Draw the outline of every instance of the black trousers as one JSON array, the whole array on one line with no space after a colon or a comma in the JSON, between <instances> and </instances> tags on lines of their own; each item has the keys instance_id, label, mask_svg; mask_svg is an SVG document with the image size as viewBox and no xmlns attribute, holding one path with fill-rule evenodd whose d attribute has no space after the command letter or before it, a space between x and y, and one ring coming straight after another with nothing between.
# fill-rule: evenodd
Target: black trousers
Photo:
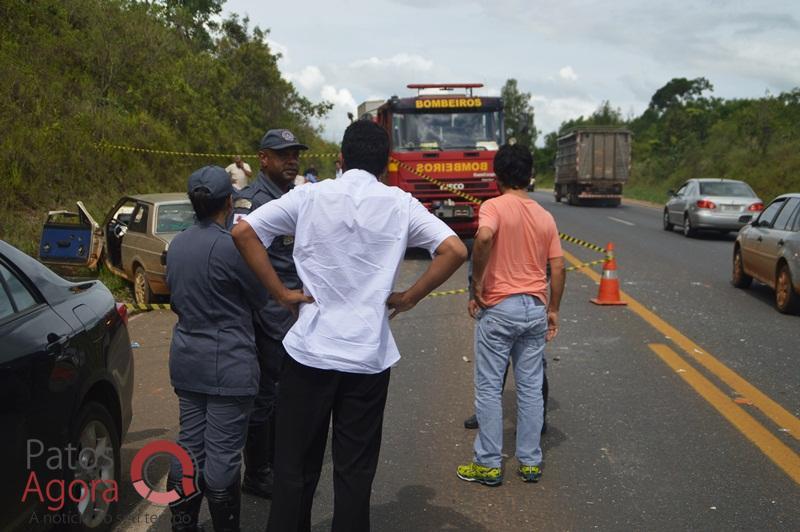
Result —
<instances>
[{"instance_id":1,"label":"black trousers","mask_svg":"<svg viewBox=\"0 0 800 532\"><path fill-rule=\"evenodd\" d=\"M375 374L358 374L312 368L298 363L289 356L284 363L279 389L276 432L275 485L267 530L271 532L309 532L312 502L321 471L331 415L333 419L332 453L334 472L334 514L332 528L333 532L365 532L370 530L369 516L371 488L378 462L381 440L383 415L388 389L390 370Z\"/></svg>"},{"instance_id":2,"label":"black trousers","mask_svg":"<svg viewBox=\"0 0 800 532\"><path fill-rule=\"evenodd\" d=\"M256 339L259 360L260 374L259 390L254 402L253 407L248 423L247 446L257 448L259 455L257 461L253 455L248 459L256 465L263 463L272 464L274 460L275 415L279 377L284 361L288 357L281 341L273 339L257 330Z\"/></svg>"}]
</instances>

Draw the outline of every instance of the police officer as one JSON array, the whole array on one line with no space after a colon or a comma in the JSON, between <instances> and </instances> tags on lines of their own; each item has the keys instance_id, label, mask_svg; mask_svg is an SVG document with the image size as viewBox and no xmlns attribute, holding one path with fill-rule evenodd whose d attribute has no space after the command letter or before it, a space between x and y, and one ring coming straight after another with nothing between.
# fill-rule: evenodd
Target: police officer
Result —
<instances>
[{"instance_id":1,"label":"police officer","mask_svg":"<svg viewBox=\"0 0 800 532\"><path fill-rule=\"evenodd\" d=\"M178 442L193 456L205 485L204 490L215 531L238 531L240 507L240 468L248 418L258 389L260 376L252 319L241 319L266 305L267 294L239 254L225 225L231 212L233 187L226 171L222 167L208 166L195 171L189 178L188 194L196 214L196 224L174 237L167 256L167 281L171 294L171 307L178 317L170 347L169 366L171 382L179 399L180 427ZM196 496L171 505L173 530L195 532L202 497ZM173 460L168 478L168 488L183 493L181 482L183 473L177 460Z\"/></svg>"},{"instance_id":2,"label":"police officer","mask_svg":"<svg viewBox=\"0 0 800 532\"><path fill-rule=\"evenodd\" d=\"M274 454L275 412L278 379L286 353L282 343L283 338L294 323L295 318L291 311L270 299L266 306L254 318L261 373L261 383L249 423L244 455L245 463L245 473L242 486L242 491L264 498L272 498L273 476L272 467ZM234 222L266 203L280 197L291 189L299 170L299 152L309 148L298 141L291 131L284 129L270 129L262 138L258 154L261 170L255 181L237 193L234 199ZM302 288L293 260L293 235L285 235L274 240L267 250L278 275L285 285L292 290Z\"/></svg>"}]
</instances>

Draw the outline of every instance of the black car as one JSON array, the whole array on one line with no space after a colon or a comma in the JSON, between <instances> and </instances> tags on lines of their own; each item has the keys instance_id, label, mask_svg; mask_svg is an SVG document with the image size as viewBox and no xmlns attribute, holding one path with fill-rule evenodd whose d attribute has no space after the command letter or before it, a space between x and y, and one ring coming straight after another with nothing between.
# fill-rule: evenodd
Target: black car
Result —
<instances>
[{"instance_id":1,"label":"black car","mask_svg":"<svg viewBox=\"0 0 800 532\"><path fill-rule=\"evenodd\" d=\"M53 527L101 531L111 527L119 491L121 458L120 445L130 425L134 370L125 307L115 301L108 289L99 281L76 283L63 279L37 261L0 239L0 432L0 472L0 530L45 529Z\"/></svg>"}]
</instances>

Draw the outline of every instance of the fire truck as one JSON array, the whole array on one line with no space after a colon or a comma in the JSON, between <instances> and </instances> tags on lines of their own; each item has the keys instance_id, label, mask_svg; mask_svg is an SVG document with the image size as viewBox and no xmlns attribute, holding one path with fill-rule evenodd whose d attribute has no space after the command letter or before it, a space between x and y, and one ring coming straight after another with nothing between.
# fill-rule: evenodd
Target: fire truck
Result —
<instances>
[{"instance_id":1,"label":"fire truck","mask_svg":"<svg viewBox=\"0 0 800 532\"><path fill-rule=\"evenodd\" d=\"M396 186L410 193L432 212L447 223L460 237L473 237L477 229L479 203L499 194L493 169L493 157L504 140L503 107L501 98L474 95L473 90L484 86L480 84L459 84L410 84L406 87L418 91L416 96L403 98L393 96L387 101L365 102L358 107L359 119L371 118L387 130L391 142L390 162L382 181L388 185Z\"/></svg>"}]
</instances>

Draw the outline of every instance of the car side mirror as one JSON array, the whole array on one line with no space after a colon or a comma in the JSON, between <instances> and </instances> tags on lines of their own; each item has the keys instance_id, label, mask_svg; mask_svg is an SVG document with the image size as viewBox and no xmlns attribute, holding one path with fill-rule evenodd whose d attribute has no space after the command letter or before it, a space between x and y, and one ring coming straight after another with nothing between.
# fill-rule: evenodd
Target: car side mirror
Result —
<instances>
[{"instance_id":1,"label":"car side mirror","mask_svg":"<svg viewBox=\"0 0 800 532\"><path fill-rule=\"evenodd\" d=\"M753 216L751 215L743 215L738 218L739 223L751 223Z\"/></svg>"},{"instance_id":2,"label":"car side mirror","mask_svg":"<svg viewBox=\"0 0 800 532\"><path fill-rule=\"evenodd\" d=\"M671 197L675 197L676 195L675 191L671 189L667 191L668 196Z\"/></svg>"}]
</instances>

